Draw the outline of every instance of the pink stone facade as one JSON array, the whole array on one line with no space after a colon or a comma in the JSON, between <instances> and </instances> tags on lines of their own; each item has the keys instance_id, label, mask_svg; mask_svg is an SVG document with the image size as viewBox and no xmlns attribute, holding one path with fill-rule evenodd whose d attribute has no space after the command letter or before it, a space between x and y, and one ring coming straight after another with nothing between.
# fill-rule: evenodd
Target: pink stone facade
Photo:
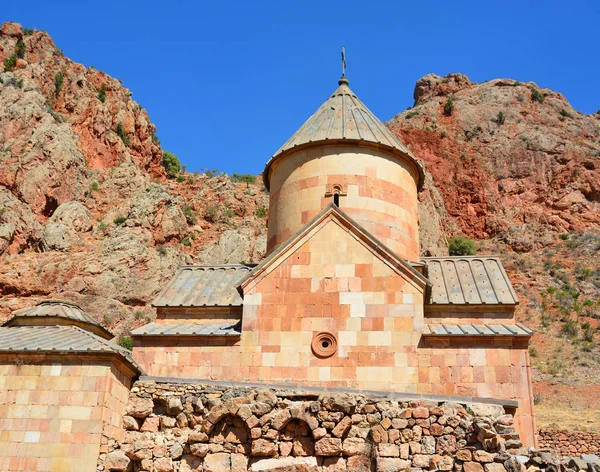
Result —
<instances>
[{"instance_id":1,"label":"pink stone facade","mask_svg":"<svg viewBox=\"0 0 600 472\"><path fill-rule=\"evenodd\" d=\"M302 228L333 201L333 188L338 185L342 190L340 208L399 256L415 262L419 257L417 194L417 173L409 163L382 151L354 146L320 146L298 151L275 163L270 170L270 205L268 231L268 252L270 252Z\"/></svg>"},{"instance_id":2,"label":"pink stone facade","mask_svg":"<svg viewBox=\"0 0 600 472\"><path fill-rule=\"evenodd\" d=\"M124 434L122 419L128 399L131 377L109 362L57 359L36 360L23 356L17 362L13 356L0 360L0 471L38 471L95 472L100 451L107 449L109 439L122 440Z\"/></svg>"},{"instance_id":3,"label":"pink stone facade","mask_svg":"<svg viewBox=\"0 0 600 472\"><path fill-rule=\"evenodd\" d=\"M519 400L515 422L525 444L535 444L527 342L500 338L427 339L423 337L423 324L441 320L444 314L436 308L428 313L424 304L425 283L417 274L401 264L390 254L372 245L368 238L331 212L262 268L259 274L243 283L244 301L241 338L221 338L187 341L182 338L143 340L133 349L136 359L150 375L210 379L259 380L268 382L439 395L454 395ZM332 357L320 358L311 349L312 338L321 331L333 334L337 341L337 351ZM466 314L470 322L489 323L490 317L514 324L514 313L504 308L480 309Z\"/></svg>"}]
</instances>

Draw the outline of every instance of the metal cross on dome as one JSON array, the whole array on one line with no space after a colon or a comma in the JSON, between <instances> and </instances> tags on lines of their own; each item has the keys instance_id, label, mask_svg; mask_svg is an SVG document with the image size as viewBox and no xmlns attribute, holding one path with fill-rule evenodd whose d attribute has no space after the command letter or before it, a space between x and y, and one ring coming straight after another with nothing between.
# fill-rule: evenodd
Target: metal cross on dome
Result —
<instances>
[{"instance_id":1,"label":"metal cross on dome","mask_svg":"<svg viewBox=\"0 0 600 472\"><path fill-rule=\"evenodd\" d=\"M342 77L345 77L346 62L345 51L345 46L342 46L341 56L342 58Z\"/></svg>"}]
</instances>

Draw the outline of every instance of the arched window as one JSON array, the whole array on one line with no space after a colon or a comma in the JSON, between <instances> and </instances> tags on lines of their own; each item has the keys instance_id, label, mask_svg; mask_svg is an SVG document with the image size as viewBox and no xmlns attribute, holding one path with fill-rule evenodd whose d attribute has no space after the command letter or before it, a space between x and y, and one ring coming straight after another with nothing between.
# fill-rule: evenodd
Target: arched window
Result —
<instances>
[{"instance_id":1,"label":"arched window","mask_svg":"<svg viewBox=\"0 0 600 472\"><path fill-rule=\"evenodd\" d=\"M340 197L339 193L335 193L333 196L333 202L338 208L340 205Z\"/></svg>"}]
</instances>

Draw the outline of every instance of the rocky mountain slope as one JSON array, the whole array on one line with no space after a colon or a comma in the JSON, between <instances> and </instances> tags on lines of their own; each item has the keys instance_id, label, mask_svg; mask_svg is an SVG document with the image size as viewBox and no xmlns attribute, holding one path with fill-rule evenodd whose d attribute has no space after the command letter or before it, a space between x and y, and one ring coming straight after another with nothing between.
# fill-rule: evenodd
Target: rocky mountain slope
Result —
<instances>
[{"instance_id":1,"label":"rocky mountain slope","mask_svg":"<svg viewBox=\"0 0 600 472\"><path fill-rule=\"evenodd\" d=\"M248 185L211 172L168 178L161 164L162 149L148 115L117 80L92 67L87 68L64 57L46 32L23 30L19 24L5 23L0 30L0 61L8 66L0 75L0 259L0 320L8 316L11 311L52 296L77 302L116 333L125 332L155 316L149 303L181 263L257 262L264 256L268 196L260 182ZM458 73L442 78L431 74L419 80L415 89L415 106L392 119L388 125L427 165L426 185L420 197L422 253L437 255L447 253L446 236L464 235L476 239L481 252L501 253L522 300L518 319L536 329L532 353L539 382L555 383L561 379L599 385L598 319L600 312L600 115L584 115L573 109L561 94L534 85L502 78L477 85Z\"/></svg>"},{"instance_id":2,"label":"rocky mountain slope","mask_svg":"<svg viewBox=\"0 0 600 472\"><path fill-rule=\"evenodd\" d=\"M155 315L148 304L180 264L207 262L257 262L265 253L265 219L256 216L256 209L268 208L268 196L259 186L231 182L225 175L187 175L176 180L168 179L161 164L162 149L146 112L131 97L131 93L117 80L94 68L87 68L64 57L46 32L25 30L15 23L5 23L0 30L0 60L6 71L0 73L0 255L0 318L6 318L11 311L49 297L66 299L78 303L114 331L123 332ZM12 57L14 66L5 67Z\"/></svg>"}]
</instances>

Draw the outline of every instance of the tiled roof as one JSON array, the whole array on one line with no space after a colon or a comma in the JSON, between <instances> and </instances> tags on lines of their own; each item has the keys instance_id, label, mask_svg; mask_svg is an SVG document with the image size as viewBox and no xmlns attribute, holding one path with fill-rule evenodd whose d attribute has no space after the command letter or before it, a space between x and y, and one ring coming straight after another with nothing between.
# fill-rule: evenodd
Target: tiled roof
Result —
<instances>
[{"instance_id":1,"label":"tiled roof","mask_svg":"<svg viewBox=\"0 0 600 472\"><path fill-rule=\"evenodd\" d=\"M111 339L113 335L77 305L70 302L59 300L47 300L41 302L34 306L21 309L14 312L14 316L5 322L2 326L28 325L28 319L33 322L37 320L55 318L58 324L69 324L72 322L80 325L82 324L90 326L90 331L107 339Z\"/></svg>"},{"instance_id":2,"label":"tiled roof","mask_svg":"<svg viewBox=\"0 0 600 472\"><path fill-rule=\"evenodd\" d=\"M399 151L415 164L419 173L419 188L424 177L421 165L406 146L366 107L349 87L346 79L342 78L337 89L333 93L317 110L285 143L273 156L267 164L267 169L281 155L298 147L331 141L347 141L372 143L393 151ZM265 184L269 189L268 176L268 171L265 169Z\"/></svg>"},{"instance_id":3,"label":"tiled roof","mask_svg":"<svg viewBox=\"0 0 600 472\"><path fill-rule=\"evenodd\" d=\"M15 326L11 327L0 327L0 352L12 352L43 353L41 352L82 354L86 353L114 353L121 357L135 370L139 373L144 373L140 366L134 360L130 351L112 342L106 340L94 334L76 326Z\"/></svg>"},{"instance_id":4,"label":"tiled roof","mask_svg":"<svg viewBox=\"0 0 600 472\"><path fill-rule=\"evenodd\" d=\"M435 305L443 305L447 304L458 305L514 305L519 303L517 296L504 269L500 260L494 256L456 256L454 257L428 258L420 259L427 264L428 277L432 285L430 304Z\"/></svg>"},{"instance_id":5,"label":"tiled roof","mask_svg":"<svg viewBox=\"0 0 600 472\"><path fill-rule=\"evenodd\" d=\"M192 307L215 306L243 306L243 301L236 288L239 282L251 270L253 266L233 265L207 266L184 266L180 268L168 284L159 294L153 302L154 307Z\"/></svg>"},{"instance_id":6,"label":"tiled roof","mask_svg":"<svg viewBox=\"0 0 600 472\"><path fill-rule=\"evenodd\" d=\"M423 336L520 336L529 337L533 335L533 331L520 324L511 325L503 324L462 324L458 325L440 324L435 325L424 325Z\"/></svg>"},{"instance_id":7,"label":"tiled roof","mask_svg":"<svg viewBox=\"0 0 600 472\"><path fill-rule=\"evenodd\" d=\"M239 322L234 324L230 323L226 324L213 324L189 323L167 324L151 323L136 329L131 332L131 336L241 336L241 327Z\"/></svg>"}]
</instances>

